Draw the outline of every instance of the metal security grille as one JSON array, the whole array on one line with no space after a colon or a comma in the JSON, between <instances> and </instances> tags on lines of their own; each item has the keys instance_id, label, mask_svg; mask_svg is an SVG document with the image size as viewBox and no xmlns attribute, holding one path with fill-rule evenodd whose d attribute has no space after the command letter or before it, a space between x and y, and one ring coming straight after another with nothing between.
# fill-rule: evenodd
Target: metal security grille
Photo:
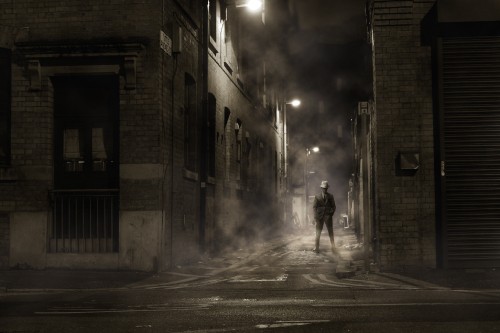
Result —
<instances>
[{"instance_id":1,"label":"metal security grille","mask_svg":"<svg viewBox=\"0 0 500 333\"><path fill-rule=\"evenodd\" d=\"M448 38L442 40L441 84L442 130L443 160L441 164L444 188L444 255L445 265L450 268L483 267L500 267L500 37L469 38Z\"/></svg>"},{"instance_id":2,"label":"metal security grille","mask_svg":"<svg viewBox=\"0 0 500 333\"><path fill-rule=\"evenodd\" d=\"M118 192L111 190L63 190L53 192L53 201L52 199L53 213L52 224L50 230L50 252L56 252L77 253L102 252L118 252Z\"/></svg>"}]
</instances>

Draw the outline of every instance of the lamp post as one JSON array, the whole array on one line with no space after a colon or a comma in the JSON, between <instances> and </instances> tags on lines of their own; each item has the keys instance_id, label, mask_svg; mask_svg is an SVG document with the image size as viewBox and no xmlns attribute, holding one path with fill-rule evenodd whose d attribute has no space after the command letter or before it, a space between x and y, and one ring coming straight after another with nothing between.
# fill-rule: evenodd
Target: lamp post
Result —
<instances>
[{"instance_id":1,"label":"lamp post","mask_svg":"<svg viewBox=\"0 0 500 333\"><path fill-rule=\"evenodd\" d=\"M304 208L304 222L307 226L308 222L308 200L309 196L308 191L308 180L309 176L308 163L308 159L309 155L313 152L315 153L319 152L319 147L314 147L310 148L306 148L305 160L304 167L304 191L305 195Z\"/></svg>"},{"instance_id":2,"label":"lamp post","mask_svg":"<svg viewBox=\"0 0 500 333\"><path fill-rule=\"evenodd\" d=\"M284 208L283 215L285 224L287 222L288 214L287 214L289 206L288 201L288 190L289 192L288 183L288 153L287 118L287 104L297 107L301 105L301 101L297 99L294 99L289 102L284 102L283 115L283 140L282 138L283 145L282 149L283 153L284 163L284 181L285 185L284 194Z\"/></svg>"}]
</instances>

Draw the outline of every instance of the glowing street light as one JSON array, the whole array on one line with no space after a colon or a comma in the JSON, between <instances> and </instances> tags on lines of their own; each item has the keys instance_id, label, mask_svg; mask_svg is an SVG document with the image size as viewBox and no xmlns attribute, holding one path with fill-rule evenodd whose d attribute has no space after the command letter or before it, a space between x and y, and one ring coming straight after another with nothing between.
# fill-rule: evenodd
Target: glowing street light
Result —
<instances>
[{"instance_id":1,"label":"glowing street light","mask_svg":"<svg viewBox=\"0 0 500 333\"><path fill-rule=\"evenodd\" d=\"M301 105L301 101L297 99L295 99L290 102L288 103L290 104L294 107L297 107Z\"/></svg>"},{"instance_id":2,"label":"glowing street light","mask_svg":"<svg viewBox=\"0 0 500 333\"><path fill-rule=\"evenodd\" d=\"M262 1L260 0L250 0L248 1L247 2L247 8L251 11L257 11L261 10L262 6Z\"/></svg>"},{"instance_id":3,"label":"glowing street light","mask_svg":"<svg viewBox=\"0 0 500 333\"><path fill-rule=\"evenodd\" d=\"M235 4L236 7L245 7L249 10L253 12L256 12L261 10L263 6L263 4L262 0L247 0L241 1L242 0L238 1Z\"/></svg>"}]
</instances>

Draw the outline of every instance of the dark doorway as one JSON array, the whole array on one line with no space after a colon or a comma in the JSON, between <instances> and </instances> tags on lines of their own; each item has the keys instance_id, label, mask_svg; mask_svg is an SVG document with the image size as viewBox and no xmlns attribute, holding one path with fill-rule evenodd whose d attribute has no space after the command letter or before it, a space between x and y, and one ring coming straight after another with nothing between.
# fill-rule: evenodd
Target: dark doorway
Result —
<instances>
[{"instance_id":1,"label":"dark doorway","mask_svg":"<svg viewBox=\"0 0 500 333\"><path fill-rule=\"evenodd\" d=\"M53 78L54 94L54 178L53 213L50 248L51 252L118 252L118 217L119 153L118 149L119 109L119 81L117 76L66 76Z\"/></svg>"}]
</instances>

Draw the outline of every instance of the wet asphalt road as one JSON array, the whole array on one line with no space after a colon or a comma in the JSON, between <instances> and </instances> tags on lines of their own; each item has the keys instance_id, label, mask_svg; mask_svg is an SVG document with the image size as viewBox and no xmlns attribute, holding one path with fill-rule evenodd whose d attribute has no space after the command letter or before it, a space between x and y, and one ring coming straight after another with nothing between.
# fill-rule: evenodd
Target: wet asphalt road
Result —
<instances>
[{"instance_id":1,"label":"wet asphalt road","mask_svg":"<svg viewBox=\"0 0 500 333\"><path fill-rule=\"evenodd\" d=\"M349 278L339 279L335 273L338 265L343 265L348 253L342 253L340 259L327 252L326 244L321 254L311 253L312 236L299 238L252 253L241 253L240 261L224 269L214 261L203 263L189 270L167 273L121 288L69 291L19 291L0 294L0 332L271 332L500 332L500 289L477 290L467 289L455 290L417 280L404 280L389 274L358 274Z\"/></svg>"}]
</instances>

